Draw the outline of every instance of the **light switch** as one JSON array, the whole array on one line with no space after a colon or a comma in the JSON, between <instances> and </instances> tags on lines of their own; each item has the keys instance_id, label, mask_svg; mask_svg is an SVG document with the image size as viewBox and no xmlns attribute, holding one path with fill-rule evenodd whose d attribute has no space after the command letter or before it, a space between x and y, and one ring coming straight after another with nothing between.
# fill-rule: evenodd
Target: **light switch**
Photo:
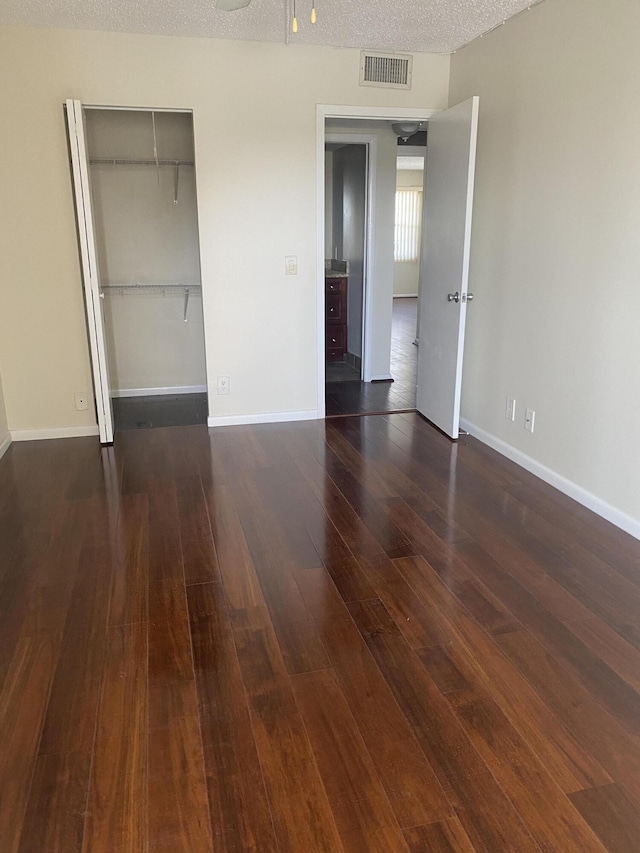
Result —
<instances>
[{"instance_id":1,"label":"light switch","mask_svg":"<svg viewBox=\"0 0 640 853\"><path fill-rule=\"evenodd\" d=\"M285 256L285 271L286 275L297 275L298 270L297 267L297 256Z\"/></svg>"}]
</instances>

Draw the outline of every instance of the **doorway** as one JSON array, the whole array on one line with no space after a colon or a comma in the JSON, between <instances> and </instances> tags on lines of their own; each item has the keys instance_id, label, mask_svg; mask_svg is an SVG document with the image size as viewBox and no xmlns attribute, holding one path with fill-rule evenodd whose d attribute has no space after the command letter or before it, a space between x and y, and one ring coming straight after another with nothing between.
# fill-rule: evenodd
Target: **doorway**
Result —
<instances>
[{"instance_id":1,"label":"doorway","mask_svg":"<svg viewBox=\"0 0 640 853\"><path fill-rule=\"evenodd\" d=\"M369 152L367 144L332 141L343 137L328 135L325 153L325 277L326 367L327 395L335 384L362 380L366 262L366 226L368 214L367 177Z\"/></svg>"},{"instance_id":2,"label":"doorway","mask_svg":"<svg viewBox=\"0 0 640 853\"><path fill-rule=\"evenodd\" d=\"M417 373L416 322L424 148L404 147L403 154L413 154L411 165L420 160L420 169L398 171L400 159L399 137L389 121L335 119L326 121L325 132L324 246L325 284L325 413L329 416L415 410ZM406 182L420 183L413 193L419 199L398 206L398 193L411 194ZM405 255L399 260L396 256L400 247Z\"/></svg>"},{"instance_id":3,"label":"doorway","mask_svg":"<svg viewBox=\"0 0 640 853\"><path fill-rule=\"evenodd\" d=\"M478 96L444 110L403 110L401 116L385 108L318 106L316 146L317 157L318 225L317 285L318 301L318 411L327 417L325 345L326 256L324 236L325 214L325 138L330 122L356 133L366 128L373 130L382 123L396 123L405 136L403 125L407 122L428 123L429 139L426 161L423 212L423 233L427 235L420 263L418 325L416 336L420 344L417 368L416 409L444 433L455 440L459 433L463 354L467 306L474 297L468 291L473 197L479 102ZM384 192L395 194L395 180L390 183L371 181L378 160L370 157L369 177L376 192L370 193L368 227L370 240L367 253L369 268L365 290L365 353L369 352L369 373L363 376L363 382L392 381L390 370L393 303L393 231L384 228L384 210L393 210L393 205L380 203ZM358 414L396 410L368 405ZM383 137L378 134L380 151L386 146Z\"/></svg>"},{"instance_id":4,"label":"doorway","mask_svg":"<svg viewBox=\"0 0 640 853\"><path fill-rule=\"evenodd\" d=\"M113 429L122 430L206 423L208 409L203 324L192 113L188 112L98 108L83 108L84 158L88 188L84 201L91 211L99 310L103 336L104 375Z\"/></svg>"}]
</instances>

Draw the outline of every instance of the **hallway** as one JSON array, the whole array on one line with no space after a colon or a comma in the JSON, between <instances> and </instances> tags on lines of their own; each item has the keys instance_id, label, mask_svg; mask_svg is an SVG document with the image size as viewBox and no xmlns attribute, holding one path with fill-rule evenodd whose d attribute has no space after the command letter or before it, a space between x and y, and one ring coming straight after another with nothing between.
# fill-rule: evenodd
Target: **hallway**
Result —
<instances>
[{"instance_id":1,"label":"hallway","mask_svg":"<svg viewBox=\"0 0 640 853\"><path fill-rule=\"evenodd\" d=\"M326 417L350 414L375 413L415 409L417 376L417 348L414 344L417 314L417 298L394 298L391 346L391 375L395 381L367 383L358 380L326 382Z\"/></svg>"}]
</instances>

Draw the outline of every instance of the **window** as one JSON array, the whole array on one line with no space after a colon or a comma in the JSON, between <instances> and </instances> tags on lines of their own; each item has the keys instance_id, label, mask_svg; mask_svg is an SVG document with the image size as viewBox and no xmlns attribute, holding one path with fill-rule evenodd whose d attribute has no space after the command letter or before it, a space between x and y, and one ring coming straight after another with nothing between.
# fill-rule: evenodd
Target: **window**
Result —
<instances>
[{"instance_id":1,"label":"window","mask_svg":"<svg viewBox=\"0 0 640 853\"><path fill-rule=\"evenodd\" d=\"M422 189L407 188L396 190L395 227L394 260L402 262L417 262L419 258L421 226L422 198Z\"/></svg>"}]
</instances>

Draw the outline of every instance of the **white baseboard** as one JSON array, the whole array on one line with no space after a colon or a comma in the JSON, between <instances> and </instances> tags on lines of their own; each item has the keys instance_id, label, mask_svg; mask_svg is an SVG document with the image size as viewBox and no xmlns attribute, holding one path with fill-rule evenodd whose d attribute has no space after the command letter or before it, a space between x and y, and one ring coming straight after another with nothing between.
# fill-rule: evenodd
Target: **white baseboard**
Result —
<instances>
[{"instance_id":1,"label":"white baseboard","mask_svg":"<svg viewBox=\"0 0 640 853\"><path fill-rule=\"evenodd\" d=\"M267 423L272 423L318 419L320 416L317 410L306 410L302 411L266 413L243 415L219 416L209 417L207 422L209 427Z\"/></svg>"},{"instance_id":2,"label":"white baseboard","mask_svg":"<svg viewBox=\"0 0 640 853\"><path fill-rule=\"evenodd\" d=\"M393 380L393 378L390 373L386 373L388 374L373 375L369 381L386 381Z\"/></svg>"},{"instance_id":3,"label":"white baseboard","mask_svg":"<svg viewBox=\"0 0 640 853\"><path fill-rule=\"evenodd\" d=\"M61 427L55 428L12 430L10 434L13 441L24 441L66 438L90 436L95 436L99 435L99 429L97 425L90 426Z\"/></svg>"},{"instance_id":4,"label":"white baseboard","mask_svg":"<svg viewBox=\"0 0 640 853\"><path fill-rule=\"evenodd\" d=\"M11 443L12 439L10 434L7 434L5 438L0 442L0 459L8 449Z\"/></svg>"},{"instance_id":5,"label":"white baseboard","mask_svg":"<svg viewBox=\"0 0 640 853\"><path fill-rule=\"evenodd\" d=\"M393 293L393 298L417 298L418 294L417 293L405 294L397 294Z\"/></svg>"},{"instance_id":6,"label":"white baseboard","mask_svg":"<svg viewBox=\"0 0 640 853\"><path fill-rule=\"evenodd\" d=\"M640 540L640 521L628 515L577 484L561 475L493 435L461 418L459 425L474 437L568 496L634 537Z\"/></svg>"},{"instance_id":7,"label":"white baseboard","mask_svg":"<svg viewBox=\"0 0 640 853\"><path fill-rule=\"evenodd\" d=\"M179 394L202 393L207 391L207 385L189 385L185 386L172 386L141 388L119 389L112 389L111 393L114 398L144 396Z\"/></svg>"}]
</instances>

